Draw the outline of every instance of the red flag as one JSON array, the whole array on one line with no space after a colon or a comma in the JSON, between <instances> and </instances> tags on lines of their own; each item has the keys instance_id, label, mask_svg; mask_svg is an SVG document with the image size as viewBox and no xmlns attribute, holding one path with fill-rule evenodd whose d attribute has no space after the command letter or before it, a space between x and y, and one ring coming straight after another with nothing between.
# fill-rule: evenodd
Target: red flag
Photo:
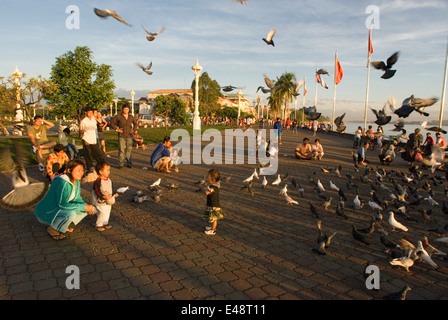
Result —
<instances>
[{"instance_id":1,"label":"red flag","mask_svg":"<svg viewBox=\"0 0 448 320\"><path fill-rule=\"evenodd\" d=\"M307 92L306 85L306 81L304 84L304 96L306 96Z\"/></svg>"},{"instance_id":2,"label":"red flag","mask_svg":"<svg viewBox=\"0 0 448 320\"><path fill-rule=\"evenodd\" d=\"M372 40L372 36L371 32L372 30L370 27L369 32L369 38L368 45L369 57L369 61L371 57L371 55L373 52Z\"/></svg>"},{"instance_id":3,"label":"red flag","mask_svg":"<svg viewBox=\"0 0 448 320\"><path fill-rule=\"evenodd\" d=\"M344 74L344 72L341 66L337 57L336 55L335 57L335 67L336 65L335 72L335 83L337 86L340 82Z\"/></svg>"},{"instance_id":4,"label":"red flag","mask_svg":"<svg viewBox=\"0 0 448 320\"><path fill-rule=\"evenodd\" d=\"M328 87L320 75L321 74L316 73L317 77L317 83L320 83L323 88L328 89Z\"/></svg>"}]
</instances>

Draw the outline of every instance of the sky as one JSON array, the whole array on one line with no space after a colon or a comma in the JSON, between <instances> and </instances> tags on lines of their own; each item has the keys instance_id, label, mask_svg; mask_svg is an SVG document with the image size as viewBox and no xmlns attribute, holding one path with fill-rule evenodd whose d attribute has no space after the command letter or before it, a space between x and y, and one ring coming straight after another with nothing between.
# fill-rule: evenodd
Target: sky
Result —
<instances>
[{"instance_id":1,"label":"sky","mask_svg":"<svg viewBox=\"0 0 448 320\"><path fill-rule=\"evenodd\" d=\"M135 0L131 1L41 0L17 0L0 3L0 76L10 76L16 66L30 77L41 75L48 78L56 58L80 46L87 46L92 50L95 63L112 65L117 93L130 99L130 90L137 92L135 99L146 96L146 92L161 89L190 89L194 76L192 68L197 59L205 72L222 86L230 85L241 87L244 95L252 102L259 96L264 104L268 95L256 90L260 86L266 87L263 74L274 80L286 72L294 73L298 80L305 79L308 92L305 98L306 107L314 104L316 68L326 68L331 76L322 76L330 89L317 88L318 101L317 110L327 116L332 116L334 91L334 59L336 51L345 74L336 90L335 116L346 113L346 120L363 120L365 112L367 73L368 24L373 23L373 48L372 61L384 61L396 51L400 51L400 58L394 67L397 71L394 77L387 80L381 79L382 71L370 69L368 107L381 109L392 94L399 103L412 94L419 98L439 98L438 103L426 109L431 116L412 115L408 120L421 121L438 119L441 105L448 35L448 0L368 0L307 0L248 0L247 5L229 0ZM101 19L94 14L93 8L114 10L133 27L129 27L112 18ZM72 5L79 9L79 28L67 28L67 21L73 23L76 16L65 10ZM165 26L165 31L152 42L147 41L142 26L153 33ZM274 38L275 48L261 41L273 27L277 30ZM137 61L145 66L152 62L153 75L149 76L136 66ZM370 109L367 113L368 122L376 120ZM303 90L297 101L299 109L303 103ZM443 117L448 121L446 102Z\"/></svg>"}]
</instances>

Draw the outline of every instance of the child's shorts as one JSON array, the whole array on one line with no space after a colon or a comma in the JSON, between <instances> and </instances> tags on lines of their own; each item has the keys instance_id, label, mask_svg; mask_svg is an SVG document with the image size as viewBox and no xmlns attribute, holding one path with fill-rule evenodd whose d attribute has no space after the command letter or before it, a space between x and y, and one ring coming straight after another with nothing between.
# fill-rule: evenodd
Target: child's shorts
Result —
<instances>
[{"instance_id":1,"label":"child's shorts","mask_svg":"<svg viewBox=\"0 0 448 320\"><path fill-rule=\"evenodd\" d=\"M213 222L221 219L224 218L224 213L221 208L217 207L206 207L206 208L204 212L204 220L206 220L210 223L214 223Z\"/></svg>"}]
</instances>

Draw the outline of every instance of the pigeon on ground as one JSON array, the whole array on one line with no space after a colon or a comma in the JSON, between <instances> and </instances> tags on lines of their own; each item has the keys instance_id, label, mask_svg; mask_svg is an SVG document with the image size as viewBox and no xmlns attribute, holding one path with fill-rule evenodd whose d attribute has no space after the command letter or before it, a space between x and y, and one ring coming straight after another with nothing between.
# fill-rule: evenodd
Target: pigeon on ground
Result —
<instances>
[{"instance_id":1,"label":"pigeon on ground","mask_svg":"<svg viewBox=\"0 0 448 320\"><path fill-rule=\"evenodd\" d=\"M409 250L409 251L407 256L403 256L399 258L396 258L394 259L389 262L391 265L399 266L405 268L407 272L411 272L409 270L410 267L414 265L414 260L410 258L411 255L414 250Z\"/></svg>"},{"instance_id":2,"label":"pigeon on ground","mask_svg":"<svg viewBox=\"0 0 448 320\"><path fill-rule=\"evenodd\" d=\"M323 185L320 180L319 178L316 184L317 190L321 192L325 192L325 189Z\"/></svg>"},{"instance_id":3,"label":"pigeon on ground","mask_svg":"<svg viewBox=\"0 0 448 320\"><path fill-rule=\"evenodd\" d=\"M299 196L303 198L304 196L304 189L299 183L298 190Z\"/></svg>"},{"instance_id":4,"label":"pigeon on ground","mask_svg":"<svg viewBox=\"0 0 448 320\"><path fill-rule=\"evenodd\" d=\"M159 179L154 182L154 183L150 185L150 188L159 187L161 182L161 178L159 178Z\"/></svg>"},{"instance_id":5,"label":"pigeon on ground","mask_svg":"<svg viewBox=\"0 0 448 320\"><path fill-rule=\"evenodd\" d=\"M252 174L252 175L245 179L243 182L248 183L249 183L253 180L254 176L254 174Z\"/></svg>"},{"instance_id":6,"label":"pigeon on ground","mask_svg":"<svg viewBox=\"0 0 448 320\"><path fill-rule=\"evenodd\" d=\"M423 247L423 245L421 241L418 241L418 245L416 251L417 256L422 260L429 264L434 268L438 268L437 264L433 261L428 253Z\"/></svg>"},{"instance_id":7,"label":"pigeon on ground","mask_svg":"<svg viewBox=\"0 0 448 320\"><path fill-rule=\"evenodd\" d=\"M408 231L408 228L406 227L395 219L394 214L392 211L390 212L389 213L389 217L388 222L392 227L393 231L394 230L397 228L402 230L406 232Z\"/></svg>"},{"instance_id":8,"label":"pigeon on ground","mask_svg":"<svg viewBox=\"0 0 448 320\"><path fill-rule=\"evenodd\" d=\"M323 202L322 205L326 211L327 209L328 211L328 207L331 205L332 197L329 197L329 199Z\"/></svg>"},{"instance_id":9,"label":"pigeon on ground","mask_svg":"<svg viewBox=\"0 0 448 320\"><path fill-rule=\"evenodd\" d=\"M30 208L37 204L46 194L49 188L49 183L43 182L30 183L29 179L26 172L26 166L29 164L30 154L26 152L24 147L18 143L14 143L14 149L15 159L12 158L9 147L8 145L0 150L0 172L10 177L11 179L13 190L11 191L0 199L0 206L9 210L20 210Z\"/></svg>"},{"instance_id":10,"label":"pigeon on ground","mask_svg":"<svg viewBox=\"0 0 448 320\"><path fill-rule=\"evenodd\" d=\"M359 232L354 224L352 224L352 235L354 239L363 243L367 245L369 245L371 244L367 241L366 236L365 234Z\"/></svg>"},{"instance_id":11,"label":"pigeon on ground","mask_svg":"<svg viewBox=\"0 0 448 320\"><path fill-rule=\"evenodd\" d=\"M152 62L146 67L145 67L139 63L136 63L136 65L146 73L149 75L152 75L153 73L152 71L148 71L150 70L152 66Z\"/></svg>"},{"instance_id":12,"label":"pigeon on ground","mask_svg":"<svg viewBox=\"0 0 448 320\"><path fill-rule=\"evenodd\" d=\"M129 191L129 186L125 187L122 187L118 189L117 188L117 193L121 193L121 194L125 193L128 189Z\"/></svg>"},{"instance_id":13,"label":"pigeon on ground","mask_svg":"<svg viewBox=\"0 0 448 320\"><path fill-rule=\"evenodd\" d=\"M407 292L411 290L411 287L407 285L401 290L397 292L393 293L392 293L384 297L384 300L406 300Z\"/></svg>"},{"instance_id":14,"label":"pigeon on ground","mask_svg":"<svg viewBox=\"0 0 448 320\"><path fill-rule=\"evenodd\" d=\"M388 238L384 235L383 234L380 238L381 243L388 249L387 251L391 250L392 249L397 249L401 247L397 244L387 239Z\"/></svg>"},{"instance_id":15,"label":"pigeon on ground","mask_svg":"<svg viewBox=\"0 0 448 320\"><path fill-rule=\"evenodd\" d=\"M397 70L391 70L392 66L398 61L399 53L400 52L396 52L390 56L387 60L386 63L382 61L377 61L371 62L371 64L375 69L384 71L384 73L381 78L384 79L389 79L395 75L396 71Z\"/></svg>"},{"instance_id":16,"label":"pigeon on ground","mask_svg":"<svg viewBox=\"0 0 448 320\"><path fill-rule=\"evenodd\" d=\"M339 192L340 190L339 186L338 188L330 179L329 185L330 183L330 188L335 191Z\"/></svg>"},{"instance_id":17,"label":"pigeon on ground","mask_svg":"<svg viewBox=\"0 0 448 320\"><path fill-rule=\"evenodd\" d=\"M164 32L166 28L164 27L163 27L160 29L155 33L150 32L147 30L142 26L142 27L148 35L146 38L148 41L152 41L155 40L156 37L160 34Z\"/></svg>"},{"instance_id":18,"label":"pigeon on ground","mask_svg":"<svg viewBox=\"0 0 448 320\"><path fill-rule=\"evenodd\" d=\"M263 41L268 45L272 45L274 48L275 46L273 39L274 35L275 35L276 31L277 30L273 29L271 30L270 30L266 37L267 38L262 38Z\"/></svg>"},{"instance_id":19,"label":"pigeon on ground","mask_svg":"<svg viewBox=\"0 0 448 320\"><path fill-rule=\"evenodd\" d=\"M441 237L443 238L437 238L433 240L435 241L442 242L448 244L448 237Z\"/></svg>"},{"instance_id":20,"label":"pigeon on ground","mask_svg":"<svg viewBox=\"0 0 448 320\"><path fill-rule=\"evenodd\" d=\"M99 17L104 19L110 16L123 23L130 27L132 26L126 22L120 15L118 15L116 11L108 9L101 10L101 9L94 8L94 13Z\"/></svg>"},{"instance_id":21,"label":"pigeon on ground","mask_svg":"<svg viewBox=\"0 0 448 320\"><path fill-rule=\"evenodd\" d=\"M148 200L148 195L144 194L142 190L138 190L134 196L133 197L133 202L138 203L143 203L143 202Z\"/></svg>"},{"instance_id":22,"label":"pigeon on ground","mask_svg":"<svg viewBox=\"0 0 448 320\"><path fill-rule=\"evenodd\" d=\"M423 243L424 247L429 255L431 256L434 255L438 255L443 256L447 255L446 253L436 248L430 244L427 237L425 236L423 240L424 241Z\"/></svg>"},{"instance_id":23,"label":"pigeon on ground","mask_svg":"<svg viewBox=\"0 0 448 320\"><path fill-rule=\"evenodd\" d=\"M282 180L280 176L280 173L277 178L273 183L272 181L272 185L279 185L280 184Z\"/></svg>"},{"instance_id":24,"label":"pigeon on ground","mask_svg":"<svg viewBox=\"0 0 448 320\"><path fill-rule=\"evenodd\" d=\"M285 184L285 185L281 190L279 193L280 195L284 195L287 194L287 184Z\"/></svg>"},{"instance_id":25,"label":"pigeon on ground","mask_svg":"<svg viewBox=\"0 0 448 320\"><path fill-rule=\"evenodd\" d=\"M265 175L263 178L262 185L263 190L265 187L266 189L267 184L268 186L268 182Z\"/></svg>"},{"instance_id":26,"label":"pigeon on ground","mask_svg":"<svg viewBox=\"0 0 448 320\"><path fill-rule=\"evenodd\" d=\"M287 193L284 193L285 198L286 202L286 204L292 206L294 204L298 205L299 203L291 198Z\"/></svg>"}]
</instances>

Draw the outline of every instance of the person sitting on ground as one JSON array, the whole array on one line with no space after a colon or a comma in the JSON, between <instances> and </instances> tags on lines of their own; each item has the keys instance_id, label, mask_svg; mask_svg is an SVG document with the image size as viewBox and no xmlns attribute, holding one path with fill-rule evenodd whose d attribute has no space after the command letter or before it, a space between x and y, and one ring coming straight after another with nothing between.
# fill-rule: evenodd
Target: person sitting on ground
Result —
<instances>
[{"instance_id":1,"label":"person sitting on ground","mask_svg":"<svg viewBox=\"0 0 448 320\"><path fill-rule=\"evenodd\" d=\"M138 134L138 130L134 130L133 136L134 146L137 150L140 146L144 150L148 148L144 145L144 139Z\"/></svg>"},{"instance_id":2,"label":"person sitting on ground","mask_svg":"<svg viewBox=\"0 0 448 320\"><path fill-rule=\"evenodd\" d=\"M427 132L425 141L424 142L422 146L422 151L423 151L425 155L427 155L431 153L431 149L435 142L430 132Z\"/></svg>"},{"instance_id":3,"label":"person sitting on ground","mask_svg":"<svg viewBox=\"0 0 448 320\"><path fill-rule=\"evenodd\" d=\"M387 165L391 165L390 164L396 156L395 149L395 144L393 143L389 144L391 145L384 144L381 149L379 155L379 159L382 166L385 162Z\"/></svg>"},{"instance_id":4,"label":"person sitting on ground","mask_svg":"<svg viewBox=\"0 0 448 320\"><path fill-rule=\"evenodd\" d=\"M150 164L155 170L159 171L164 170L168 173L171 173L170 168L174 165L171 159L171 152L172 148L170 138L169 136L166 136L163 141L163 142L158 145L151 155ZM178 172L178 168L176 166L173 171Z\"/></svg>"},{"instance_id":5,"label":"person sitting on ground","mask_svg":"<svg viewBox=\"0 0 448 320\"><path fill-rule=\"evenodd\" d=\"M61 174L65 172L65 166L70 160L65 152L64 148L62 144L58 144L53 148L54 152L49 155L46 162L46 176L50 181L53 181L54 177Z\"/></svg>"},{"instance_id":6,"label":"person sitting on ground","mask_svg":"<svg viewBox=\"0 0 448 320\"><path fill-rule=\"evenodd\" d=\"M321 144L319 139L315 139L315 143L312 147L312 158L315 160L321 160L324 154L324 152L322 144Z\"/></svg>"},{"instance_id":7,"label":"person sitting on ground","mask_svg":"<svg viewBox=\"0 0 448 320\"><path fill-rule=\"evenodd\" d=\"M359 147L359 148L357 151L358 158L357 159L357 163L363 165L367 165L369 162L366 158L367 151L370 145L370 143L369 142L365 142L363 146Z\"/></svg>"},{"instance_id":8,"label":"person sitting on ground","mask_svg":"<svg viewBox=\"0 0 448 320\"><path fill-rule=\"evenodd\" d=\"M47 137L47 130L53 127L55 125L48 121L43 119L42 116L34 116L34 124L28 128L28 135L31 141L32 147L32 152L36 154L37 160L39 167L39 171L43 172L45 169L43 165L42 151L46 149L51 149L55 147L56 143L55 141L51 142L49 140Z\"/></svg>"},{"instance_id":9,"label":"person sitting on ground","mask_svg":"<svg viewBox=\"0 0 448 320\"><path fill-rule=\"evenodd\" d=\"M441 135L438 131L436 134L436 138L435 145L442 148L443 149L447 148L446 147L446 141Z\"/></svg>"},{"instance_id":10,"label":"person sitting on ground","mask_svg":"<svg viewBox=\"0 0 448 320\"><path fill-rule=\"evenodd\" d=\"M303 140L303 143L298 146L295 150L295 155L297 159L301 159L310 160L312 159L312 148L310 144L309 143L309 139L305 137Z\"/></svg>"},{"instance_id":11,"label":"person sitting on ground","mask_svg":"<svg viewBox=\"0 0 448 320\"><path fill-rule=\"evenodd\" d=\"M78 152L77 146L68 142L68 138L70 134L70 130L69 128L65 128L60 132L59 133L58 137L60 145L61 143L64 147L64 149L70 159L71 160L72 160L76 157L78 157Z\"/></svg>"}]
</instances>

